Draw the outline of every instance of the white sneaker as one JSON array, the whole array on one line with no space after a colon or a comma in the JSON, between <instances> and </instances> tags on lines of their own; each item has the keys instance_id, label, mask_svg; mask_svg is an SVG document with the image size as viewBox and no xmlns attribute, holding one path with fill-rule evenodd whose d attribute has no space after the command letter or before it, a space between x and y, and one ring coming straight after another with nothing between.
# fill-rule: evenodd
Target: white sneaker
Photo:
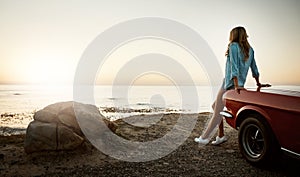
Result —
<instances>
[{"instance_id":1,"label":"white sneaker","mask_svg":"<svg viewBox=\"0 0 300 177\"><path fill-rule=\"evenodd\" d=\"M215 141L212 142L213 145L218 145L223 143L227 141L229 139L225 136L221 137L221 138L218 136L217 136Z\"/></svg>"},{"instance_id":2,"label":"white sneaker","mask_svg":"<svg viewBox=\"0 0 300 177\"><path fill-rule=\"evenodd\" d=\"M209 139L204 139L200 136L199 138L196 138L193 140L201 145L207 145L209 143Z\"/></svg>"}]
</instances>

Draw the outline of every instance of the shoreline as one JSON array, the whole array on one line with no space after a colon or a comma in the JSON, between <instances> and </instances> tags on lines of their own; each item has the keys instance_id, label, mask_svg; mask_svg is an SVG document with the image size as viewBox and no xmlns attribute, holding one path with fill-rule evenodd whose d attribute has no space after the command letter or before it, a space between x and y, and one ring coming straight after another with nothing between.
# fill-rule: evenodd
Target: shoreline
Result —
<instances>
[{"instance_id":1,"label":"shoreline","mask_svg":"<svg viewBox=\"0 0 300 177\"><path fill-rule=\"evenodd\" d=\"M28 111L30 112L14 113L1 113L0 116L0 136L21 135L26 133L26 130L29 123L35 119L33 119L34 113L37 111ZM166 112L155 112L149 111L142 109L119 109L112 107L105 107L105 109L101 110L100 111L103 116L108 120L113 122L122 119L139 116L153 116L163 114L161 115L168 114L181 114L185 115L192 114L205 114L209 112L191 113L178 111L169 109L168 108Z\"/></svg>"}]
</instances>

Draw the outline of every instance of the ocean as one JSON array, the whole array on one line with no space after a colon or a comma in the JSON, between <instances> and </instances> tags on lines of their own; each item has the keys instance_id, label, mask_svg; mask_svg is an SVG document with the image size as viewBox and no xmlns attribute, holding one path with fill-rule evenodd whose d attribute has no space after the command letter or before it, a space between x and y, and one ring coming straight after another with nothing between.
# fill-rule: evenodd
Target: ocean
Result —
<instances>
[{"instance_id":1,"label":"ocean","mask_svg":"<svg viewBox=\"0 0 300 177\"><path fill-rule=\"evenodd\" d=\"M195 99L191 102L185 101L184 105L182 105L184 100L182 90L175 86L98 86L94 86L94 95L95 105L101 110L108 111L108 108L114 108L120 112L128 113L140 110L144 110L148 112L163 112L167 111L182 112L189 112L198 111L205 112L209 110L212 98L212 92L210 87L206 86L199 86L195 87L199 98ZM22 113L33 112L55 102L68 101L73 100L73 86L50 86L28 85L0 85L0 113ZM195 101L198 102L199 110L191 110ZM183 86L184 90L189 91L191 86ZM125 89L126 93L122 95L119 91L123 93Z\"/></svg>"},{"instance_id":2,"label":"ocean","mask_svg":"<svg viewBox=\"0 0 300 177\"><path fill-rule=\"evenodd\" d=\"M212 111L211 105L214 99L212 88L208 86L182 86L178 87L174 86L98 86L94 86L94 102L104 116L109 119L114 120L134 115L147 114L174 113L191 113L208 112ZM0 128L2 127L26 128L28 124L32 119L33 113L51 104L58 102L73 100L73 86L51 86L29 85L0 85L0 112L1 116L0 123ZM279 88L300 91L300 86L278 86L275 88Z\"/></svg>"}]
</instances>

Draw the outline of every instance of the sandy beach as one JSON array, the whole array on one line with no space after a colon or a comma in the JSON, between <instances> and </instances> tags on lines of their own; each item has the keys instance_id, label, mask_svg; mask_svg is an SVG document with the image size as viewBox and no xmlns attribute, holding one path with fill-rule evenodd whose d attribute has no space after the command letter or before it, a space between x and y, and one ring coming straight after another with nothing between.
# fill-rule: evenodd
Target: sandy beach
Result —
<instances>
[{"instance_id":1,"label":"sandy beach","mask_svg":"<svg viewBox=\"0 0 300 177\"><path fill-rule=\"evenodd\" d=\"M25 134L6 136L0 136L0 176L299 176L298 170L300 166L299 161L283 156L276 166L261 168L253 166L246 162L239 151L237 139L238 132L225 124L225 133L229 138L228 142L218 146L208 145L204 147L199 147L193 140L202 130L208 118L209 113L197 114L198 118L197 124L187 140L173 152L162 158L156 160L145 162L126 162L115 159L104 154L88 143L84 143L79 149L72 151L56 151L27 154L24 151L24 144ZM115 122L118 126L116 134L126 139L136 141L146 141L163 136L176 122L180 114L164 114L158 123L148 128L139 128L131 125L120 119ZM151 119L152 115L140 115L141 118Z\"/></svg>"}]
</instances>

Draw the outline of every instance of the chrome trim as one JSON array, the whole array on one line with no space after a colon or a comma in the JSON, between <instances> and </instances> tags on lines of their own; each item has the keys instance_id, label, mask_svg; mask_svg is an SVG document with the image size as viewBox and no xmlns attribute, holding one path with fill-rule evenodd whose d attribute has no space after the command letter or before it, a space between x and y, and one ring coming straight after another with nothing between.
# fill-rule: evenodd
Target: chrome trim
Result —
<instances>
[{"instance_id":1,"label":"chrome trim","mask_svg":"<svg viewBox=\"0 0 300 177\"><path fill-rule=\"evenodd\" d=\"M221 111L220 114L221 115L227 118L233 118L233 115L230 113L226 111Z\"/></svg>"},{"instance_id":2,"label":"chrome trim","mask_svg":"<svg viewBox=\"0 0 300 177\"><path fill-rule=\"evenodd\" d=\"M300 157L300 154L292 151L284 148L282 146L281 149L282 150L296 156Z\"/></svg>"}]
</instances>

